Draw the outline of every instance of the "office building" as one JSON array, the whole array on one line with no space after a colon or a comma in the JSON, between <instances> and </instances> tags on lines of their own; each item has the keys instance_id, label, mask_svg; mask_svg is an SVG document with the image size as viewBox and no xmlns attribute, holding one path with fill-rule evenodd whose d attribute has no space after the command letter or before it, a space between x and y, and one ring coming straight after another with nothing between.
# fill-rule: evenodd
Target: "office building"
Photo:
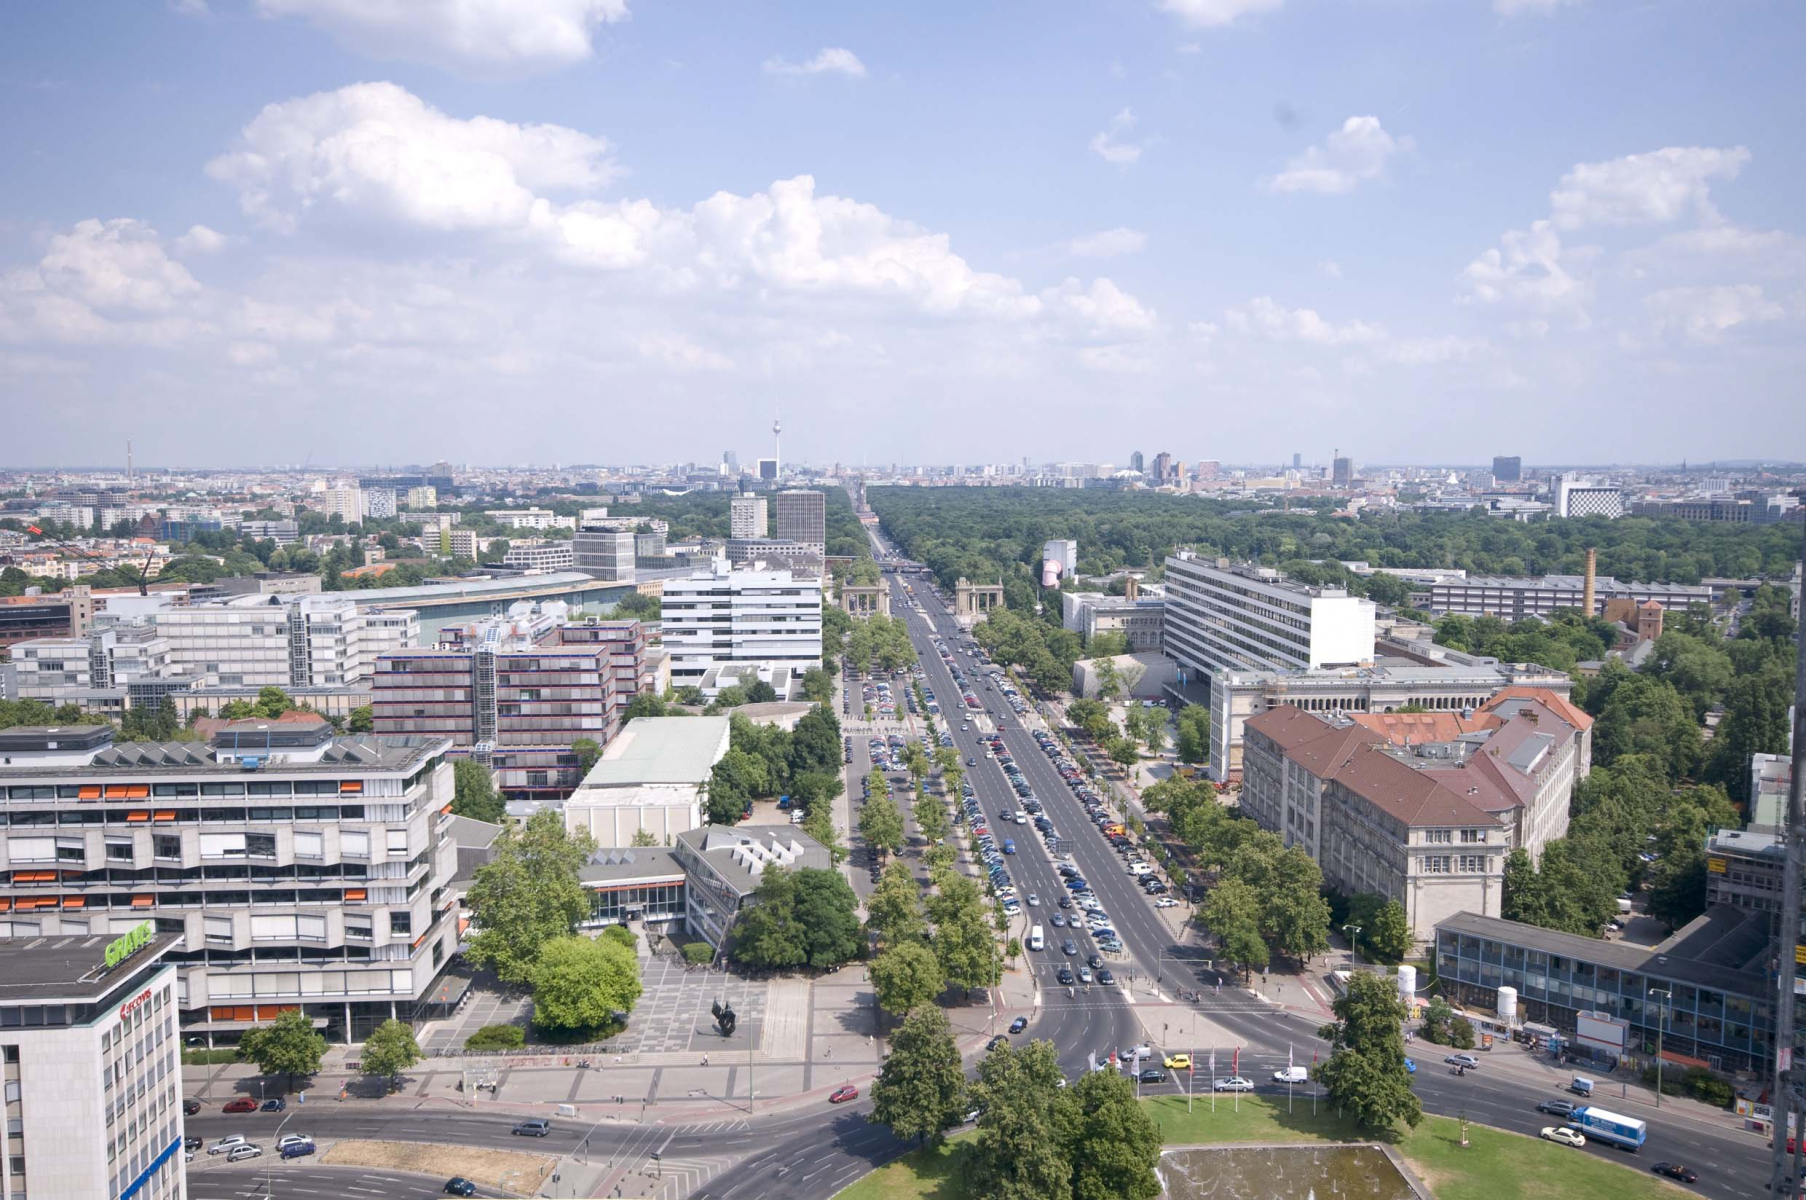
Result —
<instances>
[{"instance_id":1,"label":"office building","mask_svg":"<svg viewBox=\"0 0 1806 1200\"><path fill-rule=\"evenodd\" d=\"M430 485L407 487L405 494L406 507L411 510L430 510L436 507L439 499L437 488Z\"/></svg>"},{"instance_id":2,"label":"office building","mask_svg":"<svg viewBox=\"0 0 1806 1200\"><path fill-rule=\"evenodd\" d=\"M775 483L779 477L779 464L776 458L759 458L758 463L758 477L762 482Z\"/></svg>"},{"instance_id":3,"label":"office building","mask_svg":"<svg viewBox=\"0 0 1806 1200\"><path fill-rule=\"evenodd\" d=\"M1586 581L1583 575L1548 575L1539 577L1477 576L1433 580L1412 597L1413 606L1436 614L1493 615L1511 623L1528 616L1544 617L1558 609L1582 609ZM1609 576L1596 576L1594 583L1594 615L1600 615L1611 601L1657 602L1670 611L1684 612L1691 602L1711 603L1714 591L1710 586L1655 583L1626 583Z\"/></svg>"},{"instance_id":4,"label":"office building","mask_svg":"<svg viewBox=\"0 0 1806 1200\"><path fill-rule=\"evenodd\" d=\"M1337 488L1347 488L1353 485L1354 477L1354 471L1352 457L1338 456L1333 459L1332 474L1332 485Z\"/></svg>"},{"instance_id":5,"label":"office building","mask_svg":"<svg viewBox=\"0 0 1806 1200\"><path fill-rule=\"evenodd\" d=\"M1144 466L1145 460L1142 451L1133 451L1129 457L1129 469L1138 473L1144 473Z\"/></svg>"},{"instance_id":6,"label":"office building","mask_svg":"<svg viewBox=\"0 0 1806 1200\"><path fill-rule=\"evenodd\" d=\"M163 678L171 673L169 642L151 626L119 624L92 631L85 637L33 639L15 644L12 650L17 698L41 700L54 706L71 703L90 709L123 711L127 685L137 680Z\"/></svg>"},{"instance_id":7,"label":"office building","mask_svg":"<svg viewBox=\"0 0 1806 1200\"><path fill-rule=\"evenodd\" d=\"M567 830L588 830L599 846L630 847L635 833L645 829L667 846L677 834L703 825L712 770L729 750L729 718L724 716L638 718L628 723L610 743L562 807Z\"/></svg>"},{"instance_id":8,"label":"office building","mask_svg":"<svg viewBox=\"0 0 1806 1200\"><path fill-rule=\"evenodd\" d=\"M1615 484L1592 481L1564 473L1555 483L1553 498L1553 516L1557 518L1576 518L1599 516L1614 519L1624 515L1624 498L1621 489Z\"/></svg>"},{"instance_id":9,"label":"office building","mask_svg":"<svg viewBox=\"0 0 1806 1200\"><path fill-rule=\"evenodd\" d=\"M1654 947L1564 933L1472 913L1460 913L1439 923L1434 949L1436 978L1449 999L1499 1012L1501 988L1513 988L1515 1016L1507 1023L1538 1022L1561 1032L1572 1049L1587 1055L1593 1050L1575 1037L1580 1013L1597 1014L1625 1024L1623 1051L1600 1047L1607 1063L1627 1053L1647 1062L1654 1060L1658 1037L1670 1064L1699 1065L1726 1072L1769 1072L1774 1064L1776 1019L1774 988L1768 963L1772 950L1763 915L1716 906Z\"/></svg>"},{"instance_id":10,"label":"office building","mask_svg":"<svg viewBox=\"0 0 1806 1200\"><path fill-rule=\"evenodd\" d=\"M84 636L91 627L95 611L95 602L90 585L78 584L55 593L40 593L34 588L19 596L0 597L0 649L36 637Z\"/></svg>"},{"instance_id":11,"label":"office building","mask_svg":"<svg viewBox=\"0 0 1806 1200\"><path fill-rule=\"evenodd\" d=\"M441 646L400 650L378 657L372 685L373 730L380 736L407 735L448 739L456 754L473 756L493 769L498 789L512 799L550 801L567 796L581 778L574 742L584 738L606 747L619 725L619 712L615 700L616 673L611 642L563 645L556 634L566 612L562 603L536 608L521 602L509 616L441 632Z\"/></svg>"},{"instance_id":12,"label":"office building","mask_svg":"<svg viewBox=\"0 0 1806 1200\"><path fill-rule=\"evenodd\" d=\"M821 576L823 555L818 546L784 539L766 538L762 539L729 539L722 552L733 567L762 564L816 577Z\"/></svg>"},{"instance_id":13,"label":"office building","mask_svg":"<svg viewBox=\"0 0 1806 1200\"><path fill-rule=\"evenodd\" d=\"M247 520L242 522L239 528L242 537L252 540L272 540L279 548L289 545L299 538L298 523L290 518L281 520Z\"/></svg>"},{"instance_id":14,"label":"office building","mask_svg":"<svg viewBox=\"0 0 1806 1200\"><path fill-rule=\"evenodd\" d=\"M575 569L601 581L631 583L636 577L636 535L629 529L599 528L586 521L576 531L571 542Z\"/></svg>"},{"instance_id":15,"label":"office building","mask_svg":"<svg viewBox=\"0 0 1806 1200\"><path fill-rule=\"evenodd\" d=\"M766 496L741 494L733 497L730 502L730 537L734 539L760 539L766 537L768 532L767 501Z\"/></svg>"},{"instance_id":16,"label":"office building","mask_svg":"<svg viewBox=\"0 0 1806 1200\"><path fill-rule=\"evenodd\" d=\"M737 475L739 471L738 453L730 449L723 452L722 460L725 472L730 475Z\"/></svg>"},{"instance_id":17,"label":"office building","mask_svg":"<svg viewBox=\"0 0 1806 1200\"><path fill-rule=\"evenodd\" d=\"M289 1008L320 1019L332 1041L359 1040L388 1018L416 1019L436 1010L435 977L457 945L456 912L444 890L456 866L456 845L444 832L454 791L446 738L335 737L324 719L294 712L281 719L229 722L206 744L191 742L113 744L111 726L0 730L0 777L8 826L0 894L12 938L113 934L145 920L184 939L167 957L180 973L175 993L183 1035L231 1038Z\"/></svg>"},{"instance_id":18,"label":"office building","mask_svg":"<svg viewBox=\"0 0 1806 1200\"><path fill-rule=\"evenodd\" d=\"M825 555L825 494L817 490L792 489L777 492L773 497L773 536L776 540L794 542L811 548L819 555Z\"/></svg>"},{"instance_id":19,"label":"office building","mask_svg":"<svg viewBox=\"0 0 1806 1200\"><path fill-rule=\"evenodd\" d=\"M1514 483L1522 480L1521 456L1495 456L1492 461L1492 475L1495 483Z\"/></svg>"},{"instance_id":20,"label":"office building","mask_svg":"<svg viewBox=\"0 0 1806 1200\"><path fill-rule=\"evenodd\" d=\"M613 689L618 727L626 709L641 692L662 692L651 664L646 629L639 620L630 618L603 618L558 625L545 639L559 645L601 645L608 650L614 674Z\"/></svg>"},{"instance_id":21,"label":"office building","mask_svg":"<svg viewBox=\"0 0 1806 1200\"><path fill-rule=\"evenodd\" d=\"M397 494L392 488L364 488L362 492L363 517L371 519L387 519L396 517L398 507Z\"/></svg>"},{"instance_id":22,"label":"office building","mask_svg":"<svg viewBox=\"0 0 1806 1200\"><path fill-rule=\"evenodd\" d=\"M733 570L725 559L716 561L710 571L665 581L661 605L662 641L670 657L673 685L702 685L712 669L730 667L751 670L762 677L780 668L796 676L820 663L822 652L822 591L817 579L796 577L787 570Z\"/></svg>"},{"instance_id":23,"label":"office building","mask_svg":"<svg viewBox=\"0 0 1806 1200\"><path fill-rule=\"evenodd\" d=\"M1292 456L1292 468L1295 472L1300 470L1302 465L1302 457L1300 452L1294 452Z\"/></svg>"},{"instance_id":24,"label":"office building","mask_svg":"<svg viewBox=\"0 0 1806 1200\"><path fill-rule=\"evenodd\" d=\"M498 523L516 530L538 530L558 528L575 528L578 523L577 518L560 516L551 510L539 508L529 508L520 510L491 510L488 515Z\"/></svg>"},{"instance_id":25,"label":"office building","mask_svg":"<svg viewBox=\"0 0 1806 1200\"><path fill-rule=\"evenodd\" d=\"M412 610L392 609L376 620L346 592L314 595L246 595L215 603L157 610L153 617L157 634L168 640L170 669L204 686L339 686L362 683L370 677L377 655L418 641L418 618Z\"/></svg>"},{"instance_id":26,"label":"office building","mask_svg":"<svg viewBox=\"0 0 1806 1200\"><path fill-rule=\"evenodd\" d=\"M1160 452L1155 457L1153 465L1153 480L1157 485L1168 482L1173 463L1172 455L1167 452Z\"/></svg>"},{"instance_id":27,"label":"office building","mask_svg":"<svg viewBox=\"0 0 1806 1200\"><path fill-rule=\"evenodd\" d=\"M771 869L832 869L831 852L793 826L762 827L706 825L675 835L675 858L686 874L686 922L689 932L720 950L740 913L751 904L764 871Z\"/></svg>"},{"instance_id":28,"label":"office building","mask_svg":"<svg viewBox=\"0 0 1806 1200\"><path fill-rule=\"evenodd\" d=\"M1308 587L1284 579L1273 569L1200 558L1186 551L1166 559L1165 651L1184 672L1199 678L1230 670L1300 670L1353 666L1373 661L1375 604L1339 588Z\"/></svg>"},{"instance_id":29,"label":"office building","mask_svg":"<svg viewBox=\"0 0 1806 1200\"><path fill-rule=\"evenodd\" d=\"M0 1160L0 1195L10 1198L94 1197L127 1200L180 1200L188 1194L184 1158L177 971L168 954L183 941L179 934L159 931L156 923L126 911L112 918L98 914L82 932L43 937L29 931L0 939L0 1075L4 1076L8 1151Z\"/></svg>"},{"instance_id":30,"label":"office building","mask_svg":"<svg viewBox=\"0 0 1806 1200\"><path fill-rule=\"evenodd\" d=\"M530 571L542 572L573 569L576 563L572 541L552 541L538 544L513 544L501 560L504 566Z\"/></svg>"},{"instance_id":31,"label":"office building","mask_svg":"<svg viewBox=\"0 0 1806 1200\"><path fill-rule=\"evenodd\" d=\"M1414 938L1426 942L1439 922L1457 912L1500 913L1505 855L1522 848L1536 861L1547 843L1566 834L1572 788L1590 771L1592 719L1555 693L1519 688L1500 693L1479 711L1395 714L1325 715L1282 704L1245 722L1240 811L1317 860L1328 885L1346 894L1375 893L1402 903Z\"/></svg>"},{"instance_id":32,"label":"office building","mask_svg":"<svg viewBox=\"0 0 1806 1200\"><path fill-rule=\"evenodd\" d=\"M1064 592L1060 594L1063 627L1080 634L1088 643L1100 633L1122 632L1127 638L1129 652L1158 651L1163 645L1166 602L1163 594L1138 595L1133 598L1094 592Z\"/></svg>"}]
</instances>

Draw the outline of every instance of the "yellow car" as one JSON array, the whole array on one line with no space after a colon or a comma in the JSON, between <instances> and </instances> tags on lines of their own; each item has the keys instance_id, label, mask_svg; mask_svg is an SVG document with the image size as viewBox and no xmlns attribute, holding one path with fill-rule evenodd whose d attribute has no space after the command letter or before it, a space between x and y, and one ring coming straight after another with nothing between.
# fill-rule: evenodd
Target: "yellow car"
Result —
<instances>
[{"instance_id":1,"label":"yellow car","mask_svg":"<svg viewBox=\"0 0 1806 1200\"><path fill-rule=\"evenodd\" d=\"M1172 1070L1189 1070L1192 1066L1191 1056L1182 1053L1169 1055L1164 1058L1165 1067Z\"/></svg>"}]
</instances>

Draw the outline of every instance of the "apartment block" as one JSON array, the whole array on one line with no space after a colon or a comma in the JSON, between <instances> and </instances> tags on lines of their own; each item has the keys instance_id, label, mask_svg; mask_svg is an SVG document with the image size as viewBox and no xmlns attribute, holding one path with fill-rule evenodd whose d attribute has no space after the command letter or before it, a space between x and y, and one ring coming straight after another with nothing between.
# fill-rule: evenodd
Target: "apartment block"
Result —
<instances>
[{"instance_id":1,"label":"apartment block","mask_svg":"<svg viewBox=\"0 0 1806 1200\"><path fill-rule=\"evenodd\" d=\"M1582 609L1584 601L1584 576L1555 574L1537 577L1481 576L1438 579L1413 596L1413 606L1438 614L1491 615L1510 622L1533 616L1543 617L1559 609ZM1668 610L1684 612L1692 602L1711 603L1714 589L1704 585L1622 582L1610 576L1595 576L1595 615L1601 615L1612 600L1656 601Z\"/></svg>"},{"instance_id":2,"label":"apartment block","mask_svg":"<svg viewBox=\"0 0 1806 1200\"><path fill-rule=\"evenodd\" d=\"M182 936L167 958L179 971L176 1000L184 1035L230 1039L290 1008L322 1019L329 1038L355 1041L392 1016L415 1020L438 1012L432 983L457 944L456 912L446 887L456 869L456 844L446 833L453 791L449 739L336 737L324 720L299 712L277 720L228 723L208 742L113 744L110 726L0 730L7 835L0 870L0 937L115 936L148 920L157 933Z\"/></svg>"},{"instance_id":3,"label":"apartment block","mask_svg":"<svg viewBox=\"0 0 1806 1200\"><path fill-rule=\"evenodd\" d=\"M362 492L363 517L373 519L384 519L396 517L398 508L398 499L396 491L390 488L364 488Z\"/></svg>"},{"instance_id":4,"label":"apartment block","mask_svg":"<svg viewBox=\"0 0 1806 1200\"><path fill-rule=\"evenodd\" d=\"M390 610L382 614L364 613L348 595L248 595L221 602L158 610L155 615L156 632L168 641L171 670L207 686L336 686L362 682L370 676L375 658L385 651L415 642L418 636L417 614L410 610Z\"/></svg>"},{"instance_id":5,"label":"apartment block","mask_svg":"<svg viewBox=\"0 0 1806 1200\"><path fill-rule=\"evenodd\" d=\"M570 541L553 541L534 545L512 545L502 561L504 566L539 572L573 569L575 562L573 547Z\"/></svg>"},{"instance_id":6,"label":"apartment block","mask_svg":"<svg viewBox=\"0 0 1806 1200\"><path fill-rule=\"evenodd\" d=\"M362 489L354 486L343 486L326 489L321 495L323 513L329 517L337 515L347 524L360 523L365 516Z\"/></svg>"},{"instance_id":7,"label":"apartment block","mask_svg":"<svg viewBox=\"0 0 1806 1200\"><path fill-rule=\"evenodd\" d=\"M600 580L614 582L632 582L636 576L636 536L631 530L594 528L590 523L579 527L572 540L574 567Z\"/></svg>"},{"instance_id":8,"label":"apartment block","mask_svg":"<svg viewBox=\"0 0 1806 1200\"><path fill-rule=\"evenodd\" d=\"M1505 854L1523 848L1535 862L1548 842L1566 835L1572 788L1591 768L1591 718L1556 693L1518 687L1499 693L1481 711L1326 716L1283 705L1248 721L1244 743L1241 812L1305 850L1321 865L1327 884L1347 893L1372 892L1402 903L1415 938L1427 942L1437 924L1458 911L1499 915Z\"/></svg>"},{"instance_id":9,"label":"apartment block","mask_svg":"<svg viewBox=\"0 0 1806 1200\"><path fill-rule=\"evenodd\" d=\"M405 493L405 503L407 508L411 510L434 509L438 502L438 489L430 485L409 487Z\"/></svg>"},{"instance_id":10,"label":"apartment block","mask_svg":"<svg viewBox=\"0 0 1806 1200\"><path fill-rule=\"evenodd\" d=\"M86 932L49 937L9 937L0 941L0 1074L4 1084L8 1153L0 1160L0 1194L9 1198L106 1197L176 1200L186 1196L176 969L167 956L182 940L129 913Z\"/></svg>"},{"instance_id":11,"label":"apartment block","mask_svg":"<svg viewBox=\"0 0 1806 1200\"><path fill-rule=\"evenodd\" d=\"M577 518L560 516L550 509L530 508L521 510L491 510L489 514L496 522L514 529L576 528Z\"/></svg>"},{"instance_id":12,"label":"apartment block","mask_svg":"<svg viewBox=\"0 0 1806 1200\"><path fill-rule=\"evenodd\" d=\"M730 536L734 539L761 539L768 535L767 498L761 495L736 495L730 501Z\"/></svg>"},{"instance_id":13,"label":"apartment block","mask_svg":"<svg viewBox=\"0 0 1806 1200\"><path fill-rule=\"evenodd\" d=\"M746 668L763 673L778 668L797 674L820 664L822 652L822 594L819 580L795 577L790 571L732 570L726 560L717 560L710 572L665 581L661 605L662 640L670 658L673 685L700 685L712 668Z\"/></svg>"}]
</instances>

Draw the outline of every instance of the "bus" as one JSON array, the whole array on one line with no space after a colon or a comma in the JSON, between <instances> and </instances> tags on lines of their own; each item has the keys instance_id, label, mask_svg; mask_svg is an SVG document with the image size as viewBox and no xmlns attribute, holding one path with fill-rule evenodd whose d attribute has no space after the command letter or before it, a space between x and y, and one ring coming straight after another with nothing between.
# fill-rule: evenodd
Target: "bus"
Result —
<instances>
[{"instance_id":1,"label":"bus","mask_svg":"<svg viewBox=\"0 0 1806 1200\"><path fill-rule=\"evenodd\" d=\"M1568 1119L1568 1123L1578 1128L1585 1135L1634 1152L1646 1142L1647 1124L1642 1120L1614 1113L1595 1106L1583 1106L1573 1110Z\"/></svg>"}]
</instances>

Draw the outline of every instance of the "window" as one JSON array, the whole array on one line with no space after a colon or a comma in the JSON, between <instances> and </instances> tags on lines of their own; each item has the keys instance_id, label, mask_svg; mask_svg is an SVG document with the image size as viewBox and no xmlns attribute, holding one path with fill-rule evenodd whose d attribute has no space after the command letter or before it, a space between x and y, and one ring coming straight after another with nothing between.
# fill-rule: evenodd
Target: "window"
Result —
<instances>
[{"instance_id":1,"label":"window","mask_svg":"<svg viewBox=\"0 0 1806 1200\"><path fill-rule=\"evenodd\" d=\"M153 851L156 858L179 860L181 856L181 839L179 835L153 835Z\"/></svg>"},{"instance_id":2,"label":"window","mask_svg":"<svg viewBox=\"0 0 1806 1200\"><path fill-rule=\"evenodd\" d=\"M1426 831L1424 839L1426 843L1437 844L1446 844L1451 842L1452 838L1451 831L1447 829L1431 829Z\"/></svg>"},{"instance_id":3,"label":"window","mask_svg":"<svg viewBox=\"0 0 1806 1200\"><path fill-rule=\"evenodd\" d=\"M218 858L244 855L246 848L246 835L242 833L221 834L203 833L200 836L200 850L202 858Z\"/></svg>"},{"instance_id":4,"label":"window","mask_svg":"<svg viewBox=\"0 0 1806 1200\"><path fill-rule=\"evenodd\" d=\"M344 934L347 939L371 940L373 936L373 924L371 919L366 916L357 917L347 916L344 923Z\"/></svg>"},{"instance_id":5,"label":"window","mask_svg":"<svg viewBox=\"0 0 1806 1200\"><path fill-rule=\"evenodd\" d=\"M1461 843L1466 844L1482 843L1486 841L1486 831L1481 829L1462 829L1461 834Z\"/></svg>"},{"instance_id":6,"label":"window","mask_svg":"<svg viewBox=\"0 0 1806 1200\"><path fill-rule=\"evenodd\" d=\"M1481 873L1486 869L1486 856L1472 855L1462 855L1460 859L1460 870L1464 873Z\"/></svg>"},{"instance_id":7,"label":"window","mask_svg":"<svg viewBox=\"0 0 1806 1200\"><path fill-rule=\"evenodd\" d=\"M300 940L325 941L327 934L325 916L301 914L296 917L296 935Z\"/></svg>"},{"instance_id":8,"label":"window","mask_svg":"<svg viewBox=\"0 0 1806 1200\"><path fill-rule=\"evenodd\" d=\"M388 851L392 854L398 853L405 854L408 850L408 833L406 829L386 829Z\"/></svg>"},{"instance_id":9,"label":"window","mask_svg":"<svg viewBox=\"0 0 1806 1200\"><path fill-rule=\"evenodd\" d=\"M1429 874L1445 874L1450 872L1450 856L1426 856L1420 860L1422 864L1423 872Z\"/></svg>"},{"instance_id":10,"label":"window","mask_svg":"<svg viewBox=\"0 0 1806 1200\"><path fill-rule=\"evenodd\" d=\"M233 924L231 918L225 917L206 916L204 920L204 930L207 941L229 943L233 940Z\"/></svg>"},{"instance_id":11,"label":"window","mask_svg":"<svg viewBox=\"0 0 1806 1200\"><path fill-rule=\"evenodd\" d=\"M343 830L340 835L340 851L342 856L362 857L367 858L370 854L370 843L368 830Z\"/></svg>"},{"instance_id":12,"label":"window","mask_svg":"<svg viewBox=\"0 0 1806 1200\"><path fill-rule=\"evenodd\" d=\"M133 842L129 839L119 839L109 838L106 842L106 857L109 862L132 862L134 858Z\"/></svg>"},{"instance_id":13,"label":"window","mask_svg":"<svg viewBox=\"0 0 1806 1200\"><path fill-rule=\"evenodd\" d=\"M411 933L412 928L411 913L406 911L393 911L389 914L391 935L406 935Z\"/></svg>"},{"instance_id":14,"label":"window","mask_svg":"<svg viewBox=\"0 0 1806 1200\"><path fill-rule=\"evenodd\" d=\"M245 835L245 846L247 854L251 857L260 858L275 858L275 836L271 834L252 833Z\"/></svg>"},{"instance_id":15,"label":"window","mask_svg":"<svg viewBox=\"0 0 1806 1200\"><path fill-rule=\"evenodd\" d=\"M320 832L295 832L294 837L294 853L297 858L307 858L318 859L324 857L323 836Z\"/></svg>"},{"instance_id":16,"label":"window","mask_svg":"<svg viewBox=\"0 0 1806 1200\"><path fill-rule=\"evenodd\" d=\"M56 842L56 860L60 862L84 863L86 858L85 840L78 837L57 837Z\"/></svg>"},{"instance_id":17,"label":"window","mask_svg":"<svg viewBox=\"0 0 1806 1200\"><path fill-rule=\"evenodd\" d=\"M8 841L8 851L11 862L15 864L33 862L51 862L57 858L57 839L53 837L44 838L13 838Z\"/></svg>"}]
</instances>

